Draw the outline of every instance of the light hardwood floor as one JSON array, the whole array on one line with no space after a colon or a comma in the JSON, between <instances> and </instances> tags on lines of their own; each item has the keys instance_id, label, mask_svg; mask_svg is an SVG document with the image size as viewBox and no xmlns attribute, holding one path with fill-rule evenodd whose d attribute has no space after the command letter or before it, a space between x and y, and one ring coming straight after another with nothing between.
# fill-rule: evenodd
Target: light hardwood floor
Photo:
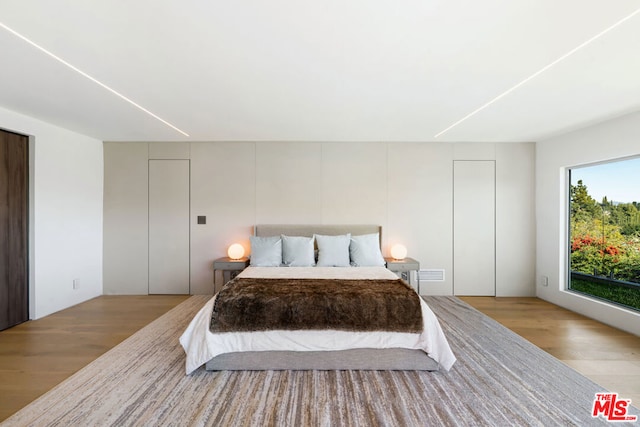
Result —
<instances>
[{"instance_id":1,"label":"light hardwood floor","mask_svg":"<svg viewBox=\"0 0 640 427\"><path fill-rule=\"evenodd\" d=\"M0 333L0 422L6 418L156 318L186 299L188 296L102 296L38 320L25 323ZM535 298L464 297L463 300L527 339L609 390L618 392L622 397L631 399L637 408L640 402L640 337L625 333Z\"/></svg>"},{"instance_id":2,"label":"light hardwood floor","mask_svg":"<svg viewBox=\"0 0 640 427\"><path fill-rule=\"evenodd\" d=\"M631 399L633 406L640 409L640 337L622 331L536 298L461 297L461 299L544 350L609 391L617 392L621 398Z\"/></svg>"},{"instance_id":3,"label":"light hardwood floor","mask_svg":"<svg viewBox=\"0 0 640 427\"><path fill-rule=\"evenodd\" d=\"M175 296L155 295L153 296L102 296L34 321L30 321L0 332L0 421L5 419L110 349L114 347L132 334L188 298L188 296Z\"/></svg>"}]
</instances>

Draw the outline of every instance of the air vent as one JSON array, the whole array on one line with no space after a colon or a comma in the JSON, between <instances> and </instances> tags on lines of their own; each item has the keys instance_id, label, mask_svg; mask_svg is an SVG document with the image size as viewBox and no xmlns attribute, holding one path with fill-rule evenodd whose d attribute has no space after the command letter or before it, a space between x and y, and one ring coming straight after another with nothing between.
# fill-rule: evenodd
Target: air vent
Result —
<instances>
[{"instance_id":1,"label":"air vent","mask_svg":"<svg viewBox=\"0 0 640 427\"><path fill-rule=\"evenodd\" d=\"M418 280L422 282L423 281L445 281L445 269L425 269L423 270L419 270L418 275Z\"/></svg>"}]
</instances>

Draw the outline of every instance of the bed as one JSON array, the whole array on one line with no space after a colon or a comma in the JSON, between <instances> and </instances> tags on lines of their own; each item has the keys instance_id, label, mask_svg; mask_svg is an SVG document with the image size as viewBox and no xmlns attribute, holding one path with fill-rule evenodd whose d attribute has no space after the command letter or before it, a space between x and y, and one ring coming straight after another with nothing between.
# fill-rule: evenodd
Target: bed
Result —
<instances>
[{"instance_id":1,"label":"bed","mask_svg":"<svg viewBox=\"0 0 640 427\"><path fill-rule=\"evenodd\" d=\"M204 365L209 370L449 370L455 359L435 315L411 287L386 268L380 252L381 227L373 225L257 225L252 240L252 265L227 284L199 311L181 337L180 342L186 353L186 369L187 375ZM284 314L274 315L279 308L257 304L259 308L246 314L248 307L253 307L256 295L270 302L288 298L290 302L280 302ZM320 300L326 300L331 288L345 295L340 303L333 301L327 304L333 312L317 309ZM312 312L319 312L323 320L322 327L304 322L314 322ZM333 325L343 317L357 326ZM361 284L367 284L367 296L359 295ZM386 311L392 300L397 300L398 307ZM349 247L346 266L343 252L345 244ZM280 250L281 258L268 258ZM393 327L377 326L388 321ZM353 292L354 301L346 308ZM265 251L259 247L263 244L269 248Z\"/></svg>"}]
</instances>

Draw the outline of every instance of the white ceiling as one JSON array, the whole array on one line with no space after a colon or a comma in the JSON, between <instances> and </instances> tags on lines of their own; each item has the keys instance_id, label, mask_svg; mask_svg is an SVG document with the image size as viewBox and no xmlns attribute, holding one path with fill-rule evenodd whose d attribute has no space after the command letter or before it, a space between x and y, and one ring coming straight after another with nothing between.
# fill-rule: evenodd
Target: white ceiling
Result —
<instances>
[{"instance_id":1,"label":"white ceiling","mask_svg":"<svg viewBox=\"0 0 640 427\"><path fill-rule=\"evenodd\" d=\"M640 8L640 0L354 0L258 0L236 1L202 0L17 0L0 2L0 22L189 134L186 137L30 45L4 28L0 28L0 106L103 140L304 141L534 141L640 109L640 13L631 18L436 139L438 133Z\"/></svg>"}]
</instances>

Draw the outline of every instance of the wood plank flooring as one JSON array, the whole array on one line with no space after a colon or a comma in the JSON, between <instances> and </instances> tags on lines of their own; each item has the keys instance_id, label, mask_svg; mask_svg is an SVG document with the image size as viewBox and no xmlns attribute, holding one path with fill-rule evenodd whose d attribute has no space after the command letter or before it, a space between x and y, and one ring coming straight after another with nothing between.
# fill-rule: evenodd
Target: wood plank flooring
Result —
<instances>
[{"instance_id":1,"label":"wood plank flooring","mask_svg":"<svg viewBox=\"0 0 640 427\"><path fill-rule=\"evenodd\" d=\"M640 409L640 337L622 331L536 298L461 297L461 299L539 347L606 389L619 393L621 398L631 399L634 406Z\"/></svg>"},{"instance_id":2,"label":"wood plank flooring","mask_svg":"<svg viewBox=\"0 0 640 427\"><path fill-rule=\"evenodd\" d=\"M102 296L38 320L25 323L0 333L0 422L156 318L186 299L188 296ZM462 297L465 301L569 365L605 388L617 392L624 398L632 399L634 406L640 407L640 337L625 333L535 298Z\"/></svg>"},{"instance_id":3,"label":"wood plank flooring","mask_svg":"<svg viewBox=\"0 0 640 427\"><path fill-rule=\"evenodd\" d=\"M30 321L0 332L0 421L5 419L110 349L114 347L132 334L188 298L188 296L152 295L154 296L102 296L34 321Z\"/></svg>"}]
</instances>

